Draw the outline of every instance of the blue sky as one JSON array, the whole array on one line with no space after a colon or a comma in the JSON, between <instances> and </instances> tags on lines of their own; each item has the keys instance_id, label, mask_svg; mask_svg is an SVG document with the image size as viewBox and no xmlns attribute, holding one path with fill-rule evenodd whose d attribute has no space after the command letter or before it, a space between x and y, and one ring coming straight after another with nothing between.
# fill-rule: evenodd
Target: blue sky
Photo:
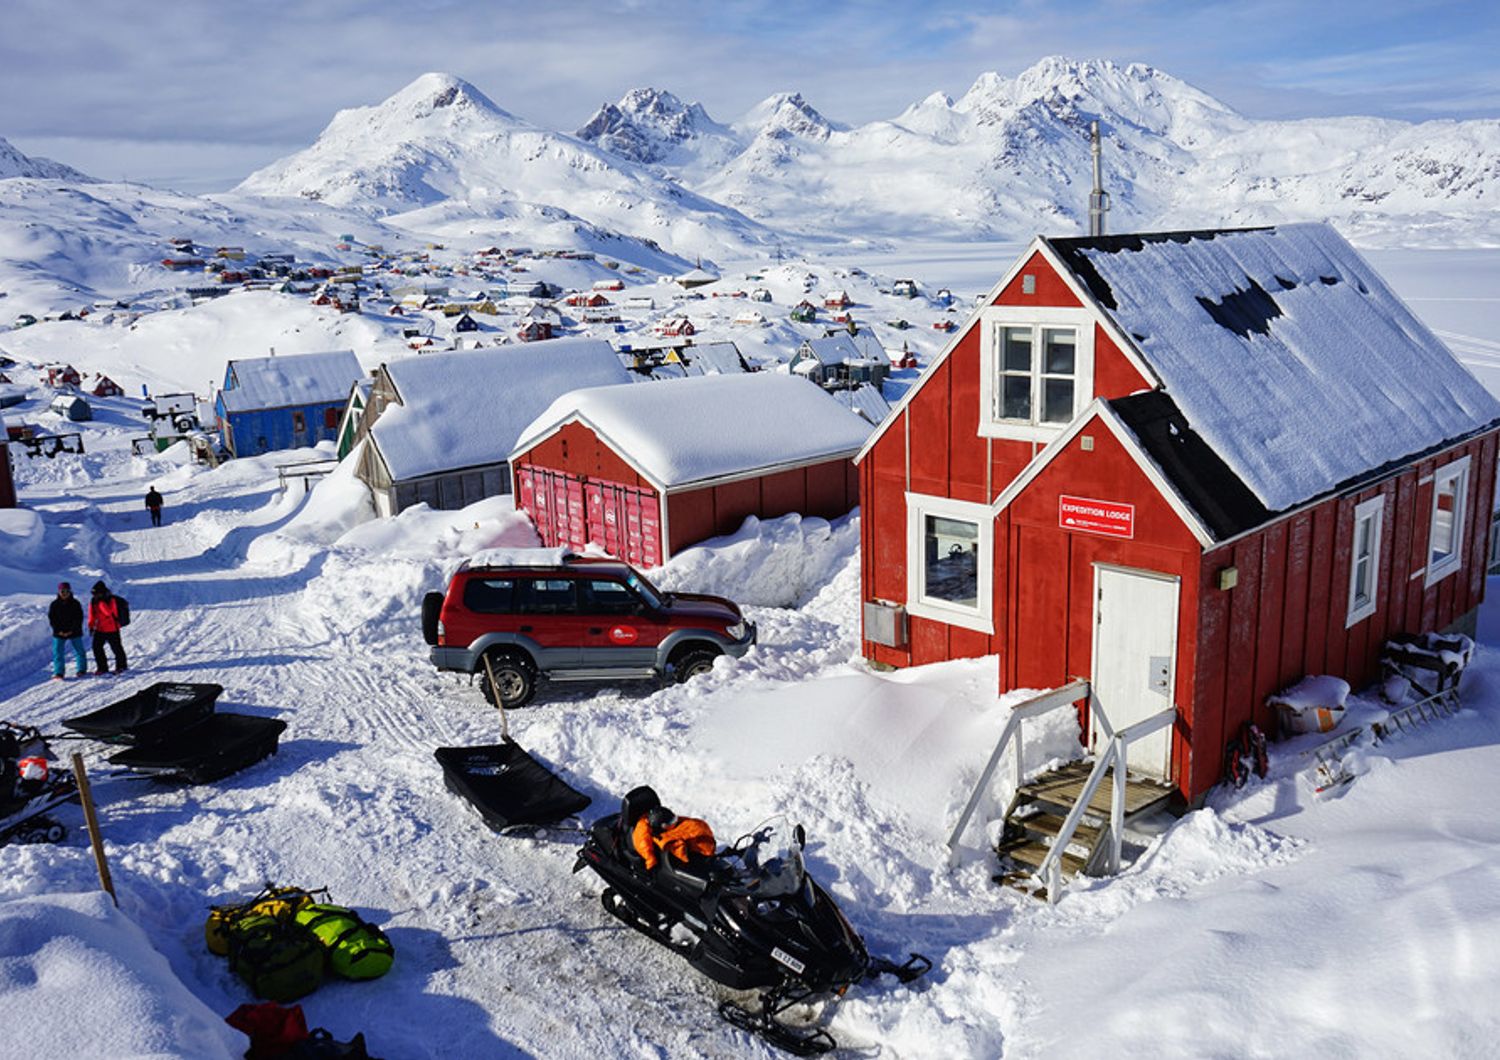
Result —
<instances>
[{"instance_id":1,"label":"blue sky","mask_svg":"<svg viewBox=\"0 0 1500 1060\"><path fill-rule=\"evenodd\" d=\"M338 108L376 103L430 69L464 76L504 108L546 127L570 131L629 89L650 84L700 102L720 121L731 121L774 91L799 91L831 120L853 123L891 116L936 90L959 95L985 70L1013 76L1047 54L1144 62L1191 83L1251 117L1284 118L1358 114L1408 119L1500 117L1500 3L1322 0L1124 0L984 2L827 0L812 4L740 0L550 0L526 3L443 0L262 0L240 4L181 0L6 0L0 37L0 134L28 153L45 154L105 178L127 177L198 192L228 187L259 165L309 144Z\"/></svg>"}]
</instances>

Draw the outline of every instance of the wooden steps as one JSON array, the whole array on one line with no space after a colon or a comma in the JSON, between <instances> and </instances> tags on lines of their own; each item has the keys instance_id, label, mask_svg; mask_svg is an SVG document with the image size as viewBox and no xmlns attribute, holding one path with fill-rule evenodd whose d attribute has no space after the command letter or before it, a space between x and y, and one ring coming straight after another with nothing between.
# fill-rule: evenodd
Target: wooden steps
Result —
<instances>
[{"instance_id":1,"label":"wooden steps","mask_svg":"<svg viewBox=\"0 0 1500 1060\"><path fill-rule=\"evenodd\" d=\"M1019 788L1007 813L1002 838L996 848L1003 867L995 880L1045 899L1048 893L1042 880L1035 875L1055 843L1071 811L1081 797L1095 764L1091 761L1074 762L1037 777ZM1096 872L1101 861L1107 866L1111 858L1107 855L1115 786L1113 776L1106 776L1097 788L1059 861L1063 880ZM1126 780L1123 813L1124 824L1167 807L1175 790L1163 781L1130 775Z\"/></svg>"}]
</instances>

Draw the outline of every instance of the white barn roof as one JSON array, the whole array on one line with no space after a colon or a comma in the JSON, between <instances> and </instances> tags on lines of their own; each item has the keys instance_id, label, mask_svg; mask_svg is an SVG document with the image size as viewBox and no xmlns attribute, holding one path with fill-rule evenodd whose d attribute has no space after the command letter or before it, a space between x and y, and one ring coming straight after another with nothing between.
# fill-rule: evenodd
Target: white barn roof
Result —
<instances>
[{"instance_id":1,"label":"white barn roof","mask_svg":"<svg viewBox=\"0 0 1500 1060\"><path fill-rule=\"evenodd\" d=\"M582 420L658 486L667 489L753 471L853 456L867 438L872 426L813 384L779 372L695 377L645 386L616 386L577 390L561 396L525 430L514 451L517 455L571 419Z\"/></svg>"},{"instance_id":2,"label":"white barn roof","mask_svg":"<svg viewBox=\"0 0 1500 1060\"><path fill-rule=\"evenodd\" d=\"M578 387L629 383L633 379L609 344L600 339L557 339L545 343L412 356L385 365L403 404L389 406L370 427L370 434L394 481L506 461L522 429L561 394Z\"/></svg>"},{"instance_id":3,"label":"white barn roof","mask_svg":"<svg viewBox=\"0 0 1500 1060\"><path fill-rule=\"evenodd\" d=\"M1138 351L1192 427L1271 511L1284 510L1389 464L1476 430L1500 418L1500 405L1342 237L1326 224L1293 224L1261 229L1044 240Z\"/></svg>"},{"instance_id":4,"label":"white barn roof","mask_svg":"<svg viewBox=\"0 0 1500 1060\"><path fill-rule=\"evenodd\" d=\"M352 383L365 374L352 350L230 360L235 386L221 392L226 410L232 413L326 403L341 403L348 398Z\"/></svg>"}]
</instances>

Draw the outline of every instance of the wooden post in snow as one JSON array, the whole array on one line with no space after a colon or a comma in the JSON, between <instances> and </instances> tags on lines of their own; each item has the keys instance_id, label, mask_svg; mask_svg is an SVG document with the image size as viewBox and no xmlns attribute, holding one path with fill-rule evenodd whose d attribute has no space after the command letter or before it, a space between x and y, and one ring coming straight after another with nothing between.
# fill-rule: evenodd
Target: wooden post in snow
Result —
<instances>
[{"instance_id":1,"label":"wooden post in snow","mask_svg":"<svg viewBox=\"0 0 1500 1060\"><path fill-rule=\"evenodd\" d=\"M80 799L102 889L109 894L117 908L119 903L114 889L105 854L102 837L82 755L75 751L71 757L74 776L77 784Z\"/></svg>"},{"instance_id":2,"label":"wooden post in snow","mask_svg":"<svg viewBox=\"0 0 1500 1060\"><path fill-rule=\"evenodd\" d=\"M499 690L493 673L490 656L487 652L482 656L493 702L499 711L502 725L502 738L509 743L508 721Z\"/></svg>"}]
</instances>

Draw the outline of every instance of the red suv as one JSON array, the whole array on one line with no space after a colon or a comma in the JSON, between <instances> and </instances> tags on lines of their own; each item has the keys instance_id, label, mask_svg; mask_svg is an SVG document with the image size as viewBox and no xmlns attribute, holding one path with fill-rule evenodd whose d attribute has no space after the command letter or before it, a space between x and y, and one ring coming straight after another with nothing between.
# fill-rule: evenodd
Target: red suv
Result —
<instances>
[{"instance_id":1,"label":"red suv","mask_svg":"<svg viewBox=\"0 0 1500 1060\"><path fill-rule=\"evenodd\" d=\"M454 574L445 593L429 592L423 601L423 631L437 669L480 675L487 694L486 656L503 705L518 706L532 698L538 676L561 682L652 678L682 681L707 671L720 654L741 657L756 640L756 630L733 602L717 596L662 592L627 564L618 560L549 555L537 564L467 562Z\"/></svg>"}]
</instances>

